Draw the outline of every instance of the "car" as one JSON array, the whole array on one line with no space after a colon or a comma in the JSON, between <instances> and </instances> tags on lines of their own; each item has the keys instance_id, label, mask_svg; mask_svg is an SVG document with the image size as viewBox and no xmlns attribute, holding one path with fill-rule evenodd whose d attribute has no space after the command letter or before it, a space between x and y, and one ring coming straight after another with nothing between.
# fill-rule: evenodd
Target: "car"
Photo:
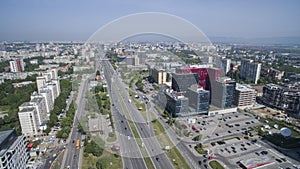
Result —
<instances>
[{"instance_id":1,"label":"car","mask_svg":"<svg viewBox=\"0 0 300 169\"><path fill-rule=\"evenodd\" d=\"M198 164L201 165L203 163L200 161L198 161Z\"/></svg>"},{"instance_id":2,"label":"car","mask_svg":"<svg viewBox=\"0 0 300 169\"><path fill-rule=\"evenodd\" d=\"M240 126L240 124L235 124L235 126Z\"/></svg>"},{"instance_id":3,"label":"car","mask_svg":"<svg viewBox=\"0 0 300 169\"><path fill-rule=\"evenodd\" d=\"M264 155L268 154L268 151L261 151L261 154Z\"/></svg>"},{"instance_id":4,"label":"car","mask_svg":"<svg viewBox=\"0 0 300 169\"><path fill-rule=\"evenodd\" d=\"M285 158L281 158L279 159L285 162L288 160Z\"/></svg>"},{"instance_id":5,"label":"car","mask_svg":"<svg viewBox=\"0 0 300 169\"><path fill-rule=\"evenodd\" d=\"M249 124L251 123L247 121L246 123L245 121L245 124Z\"/></svg>"},{"instance_id":6,"label":"car","mask_svg":"<svg viewBox=\"0 0 300 169\"><path fill-rule=\"evenodd\" d=\"M229 131L228 129L228 133L231 133L230 129Z\"/></svg>"},{"instance_id":7,"label":"car","mask_svg":"<svg viewBox=\"0 0 300 169\"><path fill-rule=\"evenodd\" d=\"M222 149L219 150L222 152L224 152L224 150Z\"/></svg>"},{"instance_id":8,"label":"car","mask_svg":"<svg viewBox=\"0 0 300 169\"><path fill-rule=\"evenodd\" d=\"M247 142L248 143L246 143L249 147L251 144Z\"/></svg>"},{"instance_id":9,"label":"car","mask_svg":"<svg viewBox=\"0 0 300 169\"><path fill-rule=\"evenodd\" d=\"M274 159L278 162L281 163L283 162L279 159Z\"/></svg>"},{"instance_id":10,"label":"car","mask_svg":"<svg viewBox=\"0 0 300 169\"><path fill-rule=\"evenodd\" d=\"M260 156L260 153L256 152L254 153L258 156Z\"/></svg>"},{"instance_id":11,"label":"car","mask_svg":"<svg viewBox=\"0 0 300 169\"><path fill-rule=\"evenodd\" d=\"M219 134L217 133L214 134L217 136L219 136Z\"/></svg>"},{"instance_id":12,"label":"car","mask_svg":"<svg viewBox=\"0 0 300 169\"><path fill-rule=\"evenodd\" d=\"M237 151L235 150L233 150L233 153L237 153Z\"/></svg>"}]
</instances>

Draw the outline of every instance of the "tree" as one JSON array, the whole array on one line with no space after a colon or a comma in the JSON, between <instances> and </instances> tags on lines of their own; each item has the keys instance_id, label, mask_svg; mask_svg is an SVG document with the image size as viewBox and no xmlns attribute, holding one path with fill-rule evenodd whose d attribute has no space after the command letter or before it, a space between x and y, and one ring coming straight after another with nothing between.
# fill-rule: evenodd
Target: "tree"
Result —
<instances>
[{"instance_id":1,"label":"tree","mask_svg":"<svg viewBox=\"0 0 300 169\"><path fill-rule=\"evenodd\" d=\"M107 165L107 160L102 158L101 158L96 162L96 165L97 169L105 169Z\"/></svg>"},{"instance_id":2,"label":"tree","mask_svg":"<svg viewBox=\"0 0 300 169\"><path fill-rule=\"evenodd\" d=\"M97 69L96 76L100 75L100 71L98 70Z\"/></svg>"},{"instance_id":3,"label":"tree","mask_svg":"<svg viewBox=\"0 0 300 169\"><path fill-rule=\"evenodd\" d=\"M98 144L97 144L92 140L91 142L86 144L85 147L84 151L88 153L90 153L94 155L95 156L99 157L101 156L103 152L103 148Z\"/></svg>"}]
</instances>

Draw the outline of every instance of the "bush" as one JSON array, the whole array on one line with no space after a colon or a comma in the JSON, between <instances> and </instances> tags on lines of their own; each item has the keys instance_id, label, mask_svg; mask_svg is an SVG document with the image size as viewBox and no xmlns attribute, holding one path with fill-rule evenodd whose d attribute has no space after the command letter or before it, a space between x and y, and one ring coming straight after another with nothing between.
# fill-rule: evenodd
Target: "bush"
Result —
<instances>
[{"instance_id":1,"label":"bush","mask_svg":"<svg viewBox=\"0 0 300 169\"><path fill-rule=\"evenodd\" d=\"M99 145L97 144L93 141L90 141L92 142L86 144L85 146L85 150L83 150L87 153L90 153L94 155L95 156L99 157L101 156L103 152L103 148Z\"/></svg>"}]
</instances>

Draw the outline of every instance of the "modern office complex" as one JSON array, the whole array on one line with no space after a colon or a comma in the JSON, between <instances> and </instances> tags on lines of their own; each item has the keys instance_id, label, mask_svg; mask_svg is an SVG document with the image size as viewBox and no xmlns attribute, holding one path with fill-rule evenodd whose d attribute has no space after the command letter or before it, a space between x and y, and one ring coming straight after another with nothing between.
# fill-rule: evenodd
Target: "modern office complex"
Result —
<instances>
[{"instance_id":1,"label":"modern office complex","mask_svg":"<svg viewBox=\"0 0 300 169\"><path fill-rule=\"evenodd\" d=\"M177 92L173 91L174 92L165 92L165 94L167 101L166 106L166 110L170 113L172 117L185 116L189 115L188 112L189 112L188 108L189 106L189 102L188 98L181 94Z\"/></svg>"},{"instance_id":2,"label":"modern office complex","mask_svg":"<svg viewBox=\"0 0 300 169\"><path fill-rule=\"evenodd\" d=\"M247 60L245 59L241 61L240 76L242 79L251 81L252 82L255 84L257 84L257 82L260 76L261 66L261 64L259 63L254 63L253 60Z\"/></svg>"},{"instance_id":3,"label":"modern office complex","mask_svg":"<svg viewBox=\"0 0 300 169\"><path fill-rule=\"evenodd\" d=\"M228 108L232 107L234 99L236 84L236 82L235 81L230 79L231 78L223 77L217 80L212 88L211 93L212 91L211 100L211 104L219 108Z\"/></svg>"},{"instance_id":4,"label":"modern office complex","mask_svg":"<svg viewBox=\"0 0 300 169\"><path fill-rule=\"evenodd\" d=\"M255 102L257 94L256 90L250 87L250 86L238 84L236 85L235 94L234 105L239 106L237 107L249 106L255 104Z\"/></svg>"},{"instance_id":5,"label":"modern office complex","mask_svg":"<svg viewBox=\"0 0 300 169\"><path fill-rule=\"evenodd\" d=\"M183 67L185 68L176 69L176 73L185 74L192 74L190 73L197 74L198 76L198 85L205 89L207 89L208 73L207 67Z\"/></svg>"},{"instance_id":6,"label":"modern office complex","mask_svg":"<svg viewBox=\"0 0 300 169\"><path fill-rule=\"evenodd\" d=\"M210 93L208 90L204 90L203 88L198 88L195 86L189 87L185 95L189 100L189 105L191 109L191 113L189 113L195 115L204 114L208 114L209 107Z\"/></svg>"},{"instance_id":7,"label":"modern office complex","mask_svg":"<svg viewBox=\"0 0 300 169\"><path fill-rule=\"evenodd\" d=\"M197 85L199 79L198 74L193 73L185 74L173 73L172 76L172 89L176 91L181 93L185 93L189 87L191 87L193 85Z\"/></svg>"},{"instance_id":8,"label":"modern office complex","mask_svg":"<svg viewBox=\"0 0 300 169\"><path fill-rule=\"evenodd\" d=\"M28 162L30 157L28 152L27 151L27 144L24 136L23 135L19 136L17 136L14 129L13 130L1 131L0 134L0 168L3 169L26 169L27 162Z\"/></svg>"}]
</instances>

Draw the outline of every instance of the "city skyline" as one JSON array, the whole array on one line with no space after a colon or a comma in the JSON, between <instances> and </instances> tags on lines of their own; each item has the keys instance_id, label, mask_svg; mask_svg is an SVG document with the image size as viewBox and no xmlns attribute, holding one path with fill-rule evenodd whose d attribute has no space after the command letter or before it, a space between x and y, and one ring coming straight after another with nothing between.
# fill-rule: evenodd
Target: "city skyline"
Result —
<instances>
[{"instance_id":1,"label":"city skyline","mask_svg":"<svg viewBox=\"0 0 300 169\"><path fill-rule=\"evenodd\" d=\"M1 17L2 25L0 32L0 41L16 41L20 40L37 41L51 41L86 40L96 31L101 27L110 22L121 17L136 13L151 12L159 12L166 13L180 17L192 23L206 34L209 38L216 39L232 39L236 41L274 41L274 38L279 41L289 41L289 37L294 42L299 42L300 32L300 19L295 16L300 16L300 12L297 8L300 2L292 0L288 3L281 1L255 1L247 2L234 0L223 2L219 2L191 1L187 3L168 1L161 2L157 1L151 2L128 1L124 2L114 1L105 2L89 1L89 3L81 1L38 1L32 0L24 2L23 1L9 1L1 2Z\"/></svg>"}]
</instances>

